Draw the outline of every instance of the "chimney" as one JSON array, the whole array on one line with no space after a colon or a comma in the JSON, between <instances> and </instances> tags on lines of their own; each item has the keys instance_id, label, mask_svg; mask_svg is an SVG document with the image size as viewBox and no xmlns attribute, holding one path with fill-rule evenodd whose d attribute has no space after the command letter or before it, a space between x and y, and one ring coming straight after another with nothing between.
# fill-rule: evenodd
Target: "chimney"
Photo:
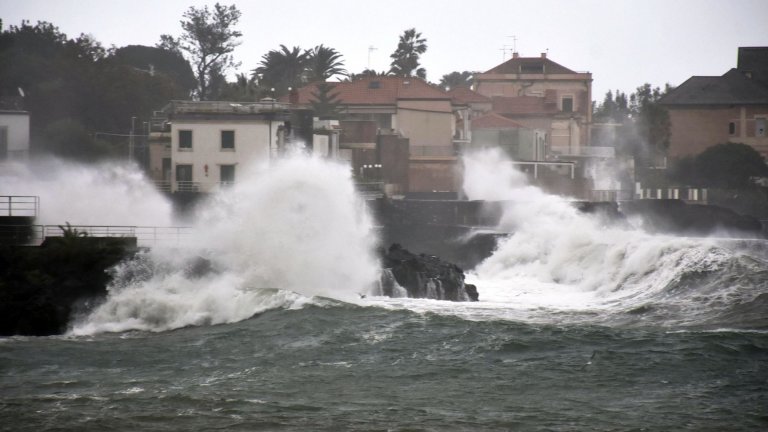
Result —
<instances>
[{"instance_id":1,"label":"chimney","mask_svg":"<svg viewBox=\"0 0 768 432\"><path fill-rule=\"evenodd\" d=\"M519 58L519 53L517 52L513 52L513 59L515 59Z\"/></svg>"},{"instance_id":2,"label":"chimney","mask_svg":"<svg viewBox=\"0 0 768 432\"><path fill-rule=\"evenodd\" d=\"M548 53L545 52L541 53L541 57L542 59L546 59L547 58L547 54Z\"/></svg>"},{"instance_id":3,"label":"chimney","mask_svg":"<svg viewBox=\"0 0 768 432\"><path fill-rule=\"evenodd\" d=\"M298 104L299 102L299 93L297 89L290 89L289 92L289 103L294 104Z\"/></svg>"}]
</instances>

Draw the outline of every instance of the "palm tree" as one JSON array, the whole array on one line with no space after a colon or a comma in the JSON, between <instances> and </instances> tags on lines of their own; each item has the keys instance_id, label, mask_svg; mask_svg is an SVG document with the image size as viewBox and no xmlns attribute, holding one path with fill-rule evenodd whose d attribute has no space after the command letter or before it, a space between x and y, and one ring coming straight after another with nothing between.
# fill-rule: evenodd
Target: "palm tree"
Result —
<instances>
[{"instance_id":1,"label":"palm tree","mask_svg":"<svg viewBox=\"0 0 768 432\"><path fill-rule=\"evenodd\" d=\"M271 96L278 97L287 94L289 88L297 88L306 83L306 70L308 59L308 52L302 50L298 45L289 50L285 45L280 45L280 50L272 50L263 56L259 66L253 70L252 76L258 80L264 88L274 88L274 94Z\"/></svg>"},{"instance_id":2,"label":"palm tree","mask_svg":"<svg viewBox=\"0 0 768 432\"><path fill-rule=\"evenodd\" d=\"M405 31L400 37L398 47L394 53L390 56L393 60L391 64L390 72L395 75L407 77L416 75L421 78L426 78L426 70L419 67L419 56L427 51L426 39L421 37L421 33L417 32L414 27Z\"/></svg>"},{"instance_id":3,"label":"palm tree","mask_svg":"<svg viewBox=\"0 0 768 432\"><path fill-rule=\"evenodd\" d=\"M341 54L334 49L321 44L307 51L307 60L306 75L308 82L321 81L325 81L329 78L335 75L343 75L348 72L343 68L344 64Z\"/></svg>"},{"instance_id":4,"label":"palm tree","mask_svg":"<svg viewBox=\"0 0 768 432\"><path fill-rule=\"evenodd\" d=\"M444 90L452 89L459 87L470 87L472 83L473 72L465 71L461 72L455 71L449 74L443 75L438 86Z\"/></svg>"}]
</instances>

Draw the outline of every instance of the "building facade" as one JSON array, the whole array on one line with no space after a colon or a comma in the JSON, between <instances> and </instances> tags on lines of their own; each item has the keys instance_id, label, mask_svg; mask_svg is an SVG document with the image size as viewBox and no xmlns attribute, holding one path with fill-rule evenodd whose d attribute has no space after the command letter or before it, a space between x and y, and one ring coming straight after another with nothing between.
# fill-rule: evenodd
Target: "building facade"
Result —
<instances>
[{"instance_id":1,"label":"building facade","mask_svg":"<svg viewBox=\"0 0 768 432\"><path fill-rule=\"evenodd\" d=\"M768 158L768 132L766 128L768 120L768 47L743 47L738 49L738 66L720 76L693 76L662 98L659 103L669 111L671 127L670 144L668 154L672 158L696 155L714 145L729 142L749 144L764 156Z\"/></svg>"},{"instance_id":2,"label":"building facade","mask_svg":"<svg viewBox=\"0 0 768 432\"><path fill-rule=\"evenodd\" d=\"M163 110L166 115L165 125L158 131L154 129L150 138L151 169L154 180L166 184L170 192L212 192L236 182L239 173L250 164L266 161L280 152L286 130L286 122L289 118L286 105L272 102L260 103L239 103L204 101L173 101Z\"/></svg>"},{"instance_id":3,"label":"building facade","mask_svg":"<svg viewBox=\"0 0 768 432\"><path fill-rule=\"evenodd\" d=\"M404 193L442 192L457 192L460 180L457 175L457 148L454 143L457 110L468 110L465 105L458 106L453 103L451 95L417 77L376 76L359 78L351 81L329 83L331 97L338 102L338 114L342 128L339 146L339 153L342 159L349 160L355 173L365 173L377 153L378 136L395 134L409 141L409 168L408 184ZM318 85L312 84L299 89L286 99L297 107L311 109L312 103L317 101Z\"/></svg>"},{"instance_id":4,"label":"building facade","mask_svg":"<svg viewBox=\"0 0 768 432\"><path fill-rule=\"evenodd\" d=\"M548 134L547 145L565 155L579 155L581 147L589 146L590 140L592 75L588 72L576 72L548 59L546 53L542 53L540 57L520 57L518 53L513 53L513 58L487 71L474 76L474 87L476 92L491 99L493 112L513 120L528 128L544 130Z\"/></svg>"}]
</instances>

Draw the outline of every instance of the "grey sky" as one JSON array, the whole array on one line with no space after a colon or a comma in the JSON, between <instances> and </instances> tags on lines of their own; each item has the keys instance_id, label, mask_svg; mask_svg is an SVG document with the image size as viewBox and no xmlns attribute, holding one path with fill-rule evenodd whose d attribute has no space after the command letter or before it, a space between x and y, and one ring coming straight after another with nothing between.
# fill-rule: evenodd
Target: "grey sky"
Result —
<instances>
[{"instance_id":1,"label":"grey sky","mask_svg":"<svg viewBox=\"0 0 768 432\"><path fill-rule=\"evenodd\" d=\"M421 59L430 80L437 83L441 76L455 70L487 70L503 61L503 47L511 48L514 43L521 56L537 56L548 50L549 58L573 70L593 72L593 99L600 101L608 89L619 89L628 93L645 82L660 86L667 82L677 85L692 75L720 75L735 65L738 46L768 46L768 0L675 0L609 1L587 0L555 1L548 0L526 1L501 0L449 1L390 0L386 1L340 0L325 2L306 0L278 1L221 1L222 5L235 3L243 14L238 29L243 32L242 44L234 53L241 64L239 72L248 72L257 66L263 54L281 44L306 48L321 44L335 48L344 55L348 71L359 72L368 66L369 46L377 48L370 55L370 68L387 70L399 36L406 28L415 27L428 41L428 50ZM180 35L179 19L189 6L213 5L216 1L173 0L0 0L0 14L6 27L20 24L21 19L50 21L71 38L83 32L90 34L106 46L155 45L163 33Z\"/></svg>"}]
</instances>

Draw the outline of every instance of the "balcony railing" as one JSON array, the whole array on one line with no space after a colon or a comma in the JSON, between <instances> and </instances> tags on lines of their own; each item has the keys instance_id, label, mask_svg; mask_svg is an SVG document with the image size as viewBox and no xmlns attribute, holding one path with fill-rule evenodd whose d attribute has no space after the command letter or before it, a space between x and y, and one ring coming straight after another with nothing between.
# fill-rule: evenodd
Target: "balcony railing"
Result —
<instances>
[{"instance_id":1,"label":"balcony railing","mask_svg":"<svg viewBox=\"0 0 768 432\"><path fill-rule=\"evenodd\" d=\"M40 201L38 196L0 196L0 216L29 217L37 217L39 211Z\"/></svg>"},{"instance_id":2,"label":"balcony railing","mask_svg":"<svg viewBox=\"0 0 768 432\"><path fill-rule=\"evenodd\" d=\"M176 191L181 192L200 192L200 182L186 181L176 181Z\"/></svg>"},{"instance_id":3,"label":"balcony railing","mask_svg":"<svg viewBox=\"0 0 768 432\"><path fill-rule=\"evenodd\" d=\"M611 158L615 157L615 147L584 146L572 147L562 146L554 146L550 148L552 153L562 156L590 157L603 158Z\"/></svg>"}]
</instances>

